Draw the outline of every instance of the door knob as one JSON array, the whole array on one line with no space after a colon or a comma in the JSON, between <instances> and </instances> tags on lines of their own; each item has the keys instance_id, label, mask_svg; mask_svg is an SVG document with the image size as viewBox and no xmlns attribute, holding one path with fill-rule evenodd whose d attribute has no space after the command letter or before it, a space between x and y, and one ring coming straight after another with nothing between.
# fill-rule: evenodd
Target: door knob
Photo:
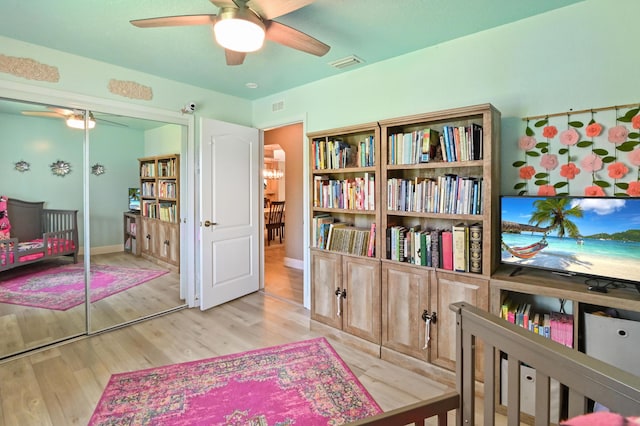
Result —
<instances>
[{"instance_id":1,"label":"door knob","mask_svg":"<svg viewBox=\"0 0 640 426\"><path fill-rule=\"evenodd\" d=\"M206 227L209 227L213 225L217 225L217 223L209 221L210 220L206 220L204 223L205 228Z\"/></svg>"}]
</instances>

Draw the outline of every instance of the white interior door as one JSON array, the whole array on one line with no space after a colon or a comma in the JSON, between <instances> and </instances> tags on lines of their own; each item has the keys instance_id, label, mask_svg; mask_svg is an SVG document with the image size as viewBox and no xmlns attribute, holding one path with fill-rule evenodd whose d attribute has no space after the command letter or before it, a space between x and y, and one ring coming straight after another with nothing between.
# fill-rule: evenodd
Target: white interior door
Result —
<instances>
[{"instance_id":1,"label":"white interior door","mask_svg":"<svg viewBox=\"0 0 640 426\"><path fill-rule=\"evenodd\" d=\"M200 225L201 229L201 280L200 289L201 309L207 309L259 290L259 270L260 216L262 199L260 195L259 178L261 163L259 156L262 133L256 129L209 119L201 119L201 187Z\"/></svg>"}]
</instances>

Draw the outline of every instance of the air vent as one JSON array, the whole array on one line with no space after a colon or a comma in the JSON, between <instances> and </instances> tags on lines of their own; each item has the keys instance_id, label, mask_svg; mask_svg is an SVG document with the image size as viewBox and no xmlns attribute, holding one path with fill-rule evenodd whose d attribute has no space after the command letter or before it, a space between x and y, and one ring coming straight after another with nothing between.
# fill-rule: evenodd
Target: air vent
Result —
<instances>
[{"instance_id":1,"label":"air vent","mask_svg":"<svg viewBox=\"0 0 640 426\"><path fill-rule=\"evenodd\" d=\"M346 68L352 66L360 64L364 62L365 61L355 55L351 55L351 56L346 57L329 63L329 65L335 68L340 69Z\"/></svg>"},{"instance_id":2,"label":"air vent","mask_svg":"<svg viewBox=\"0 0 640 426\"><path fill-rule=\"evenodd\" d=\"M284 101L277 101L279 102L274 102L272 105L272 112L275 112L280 111L284 109Z\"/></svg>"}]
</instances>

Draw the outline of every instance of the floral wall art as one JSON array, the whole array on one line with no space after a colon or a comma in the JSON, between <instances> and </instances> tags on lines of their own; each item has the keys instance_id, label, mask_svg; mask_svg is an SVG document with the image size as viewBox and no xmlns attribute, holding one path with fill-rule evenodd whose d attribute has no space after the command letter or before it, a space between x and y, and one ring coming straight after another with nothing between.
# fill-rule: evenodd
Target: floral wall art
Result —
<instances>
[{"instance_id":1,"label":"floral wall art","mask_svg":"<svg viewBox=\"0 0 640 426\"><path fill-rule=\"evenodd\" d=\"M524 134L519 138L518 145L522 159L511 163L518 171L519 179L513 188L521 195L537 195L544 196L557 195L640 197L640 104L552 114L544 116L523 118L526 123Z\"/></svg>"}]
</instances>

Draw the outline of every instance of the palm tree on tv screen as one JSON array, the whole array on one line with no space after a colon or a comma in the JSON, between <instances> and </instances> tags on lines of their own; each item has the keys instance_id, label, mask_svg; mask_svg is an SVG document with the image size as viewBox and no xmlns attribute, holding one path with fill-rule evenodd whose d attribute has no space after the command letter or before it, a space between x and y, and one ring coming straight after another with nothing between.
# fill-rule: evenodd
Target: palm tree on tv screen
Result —
<instances>
[{"instance_id":1,"label":"palm tree on tv screen","mask_svg":"<svg viewBox=\"0 0 640 426\"><path fill-rule=\"evenodd\" d=\"M545 198L547 199L536 200L533 204L536 209L532 214L529 223L538 226L543 226L548 228L547 233L557 231L557 236L561 238L567 235L572 238L578 238L580 234L578 227L570 218L583 218L583 212L580 205L571 206L571 199L567 198Z\"/></svg>"}]
</instances>

